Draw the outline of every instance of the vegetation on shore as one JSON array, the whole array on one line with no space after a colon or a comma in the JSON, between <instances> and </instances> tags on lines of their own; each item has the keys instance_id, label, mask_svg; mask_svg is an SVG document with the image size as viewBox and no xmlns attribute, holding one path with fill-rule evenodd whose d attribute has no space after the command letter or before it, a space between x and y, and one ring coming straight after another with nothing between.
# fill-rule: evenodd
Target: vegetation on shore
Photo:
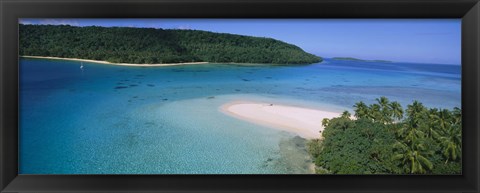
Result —
<instances>
[{"instance_id":1,"label":"vegetation on shore","mask_svg":"<svg viewBox=\"0 0 480 193\"><path fill-rule=\"evenodd\" d=\"M336 60L342 60L355 61L370 62L377 62L390 63L393 61L383 60L367 60L361 59L350 57L334 57L331 59Z\"/></svg>"},{"instance_id":2,"label":"vegetation on shore","mask_svg":"<svg viewBox=\"0 0 480 193\"><path fill-rule=\"evenodd\" d=\"M77 27L65 25L21 25L19 26L20 48L20 55L27 56L40 56L100 60L115 63L130 63L143 64L166 63L197 62L242 63L293 64L305 64L321 62L322 58L305 52L300 47L270 38L254 37L196 30L184 30L117 27L100 27L96 26L86 27Z\"/></svg>"},{"instance_id":3,"label":"vegetation on shore","mask_svg":"<svg viewBox=\"0 0 480 193\"><path fill-rule=\"evenodd\" d=\"M462 144L462 120L461 109L455 107L453 110L432 108L428 108L416 100L404 110L398 102L390 102L385 96L375 100L379 103L368 105L360 101L354 105L355 119L350 119L350 114L347 110L339 117L323 120L322 124L326 127L322 133L323 139L311 140L308 144L309 151L315 161L317 168L317 173L346 174L461 174Z\"/></svg>"}]
</instances>

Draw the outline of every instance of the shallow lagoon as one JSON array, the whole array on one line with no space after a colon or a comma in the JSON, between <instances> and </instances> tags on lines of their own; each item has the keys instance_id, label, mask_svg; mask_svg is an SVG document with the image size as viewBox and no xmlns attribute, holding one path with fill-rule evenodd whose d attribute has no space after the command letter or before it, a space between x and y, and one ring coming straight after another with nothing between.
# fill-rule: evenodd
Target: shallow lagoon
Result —
<instances>
[{"instance_id":1,"label":"shallow lagoon","mask_svg":"<svg viewBox=\"0 0 480 193\"><path fill-rule=\"evenodd\" d=\"M20 173L29 174L222 174L311 173L308 155L303 147L304 140L289 133L262 127L227 116L218 111L218 107L227 102L240 99L325 109L340 112L345 109L351 109L354 103L361 100L371 104L378 97L383 96L399 101L404 107L415 99L430 107L446 108L461 107L461 66L449 65L347 61L327 60L318 64L295 66L273 66L218 64L192 65L163 67L131 67L84 63L84 70L80 70L80 62L36 59L20 59Z\"/></svg>"}]
</instances>

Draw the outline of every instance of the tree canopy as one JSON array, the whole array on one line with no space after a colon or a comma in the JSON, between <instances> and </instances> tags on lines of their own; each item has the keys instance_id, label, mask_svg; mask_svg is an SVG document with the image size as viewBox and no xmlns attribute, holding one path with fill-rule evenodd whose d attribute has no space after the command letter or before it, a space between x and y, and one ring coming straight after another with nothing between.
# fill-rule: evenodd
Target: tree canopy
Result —
<instances>
[{"instance_id":1,"label":"tree canopy","mask_svg":"<svg viewBox=\"0 0 480 193\"><path fill-rule=\"evenodd\" d=\"M369 105L359 102L354 105L355 119L350 119L349 113L345 112L340 117L321 120L325 128L322 133L323 139L311 140L308 145L309 151L315 160L319 173L362 174L461 174L462 150L461 132L462 126L461 109L457 108L452 110L446 109L428 108L416 100L404 110L398 102L391 102L385 97L376 99L377 103Z\"/></svg>"},{"instance_id":2,"label":"tree canopy","mask_svg":"<svg viewBox=\"0 0 480 193\"><path fill-rule=\"evenodd\" d=\"M305 64L321 62L322 58L305 52L300 47L270 38L255 37L222 33L218 33L196 30L185 30L142 28L116 27L100 27L96 26L84 27L78 27L66 25L21 25L19 26L20 48L20 55L29 56L44 56L101 60L116 63L136 63L141 64L189 62L240 63L292 64Z\"/></svg>"}]
</instances>

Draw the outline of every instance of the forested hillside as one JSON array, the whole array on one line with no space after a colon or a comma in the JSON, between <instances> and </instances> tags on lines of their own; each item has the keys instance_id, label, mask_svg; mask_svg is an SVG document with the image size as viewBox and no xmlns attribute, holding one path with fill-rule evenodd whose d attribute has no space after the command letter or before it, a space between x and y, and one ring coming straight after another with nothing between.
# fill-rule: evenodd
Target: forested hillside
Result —
<instances>
[{"instance_id":1,"label":"forested hillside","mask_svg":"<svg viewBox=\"0 0 480 193\"><path fill-rule=\"evenodd\" d=\"M299 47L270 38L264 38L211 32L195 30L179 30L144 28L110 27L83 27L47 25L20 25L20 55L37 56L45 56L99 60L117 63L136 63L140 64L159 63L198 62L215 62L289 64L302 64L315 63L323 60L319 57L305 52Z\"/></svg>"}]
</instances>

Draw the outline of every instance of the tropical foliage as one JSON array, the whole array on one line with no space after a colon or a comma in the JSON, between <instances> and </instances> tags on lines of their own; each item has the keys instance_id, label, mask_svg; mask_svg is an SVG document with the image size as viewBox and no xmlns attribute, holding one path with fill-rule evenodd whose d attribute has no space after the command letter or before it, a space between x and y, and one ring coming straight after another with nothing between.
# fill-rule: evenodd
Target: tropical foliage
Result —
<instances>
[{"instance_id":1,"label":"tropical foliage","mask_svg":"<svg viewBox=\"0 0 480 193\"><path fill-rule=\"evenodd\" d=\"M102 60L117 63L166 63L189 62L219 62L250 63L291 64L302 64L315 63L323 60L319 57L305 52L299 47L270 38L254 37L194 30L172 30L148 28L104 27L93 26L89 27L77 27L65 25L58 26L52 25L23 25L19 25L20 48L20 55L39 56L45 56Z\"/></svg>"},{"instance_id":2,"label":"tropical foliage","mask_svg":"<svg viewBox=\"0 0 480 193\"><path fill-rule=\"evenodd\" d=\"M322 134L323 139L311 140L308 145L310 154L314 157L316 166L321 169L321 173L352 174L461 174L462 144L462 122L461 109L455 107L453 110L432 108L425 107L422 103L415 101L405 109L396 101L391 102L386 97L376 98L376 103L368 105L363 102L359 102L354 105L354 118L350 118L350 113L344 112L340 117L322 120L322 124L325 128Z\"/></svg>"}]
</instances>

